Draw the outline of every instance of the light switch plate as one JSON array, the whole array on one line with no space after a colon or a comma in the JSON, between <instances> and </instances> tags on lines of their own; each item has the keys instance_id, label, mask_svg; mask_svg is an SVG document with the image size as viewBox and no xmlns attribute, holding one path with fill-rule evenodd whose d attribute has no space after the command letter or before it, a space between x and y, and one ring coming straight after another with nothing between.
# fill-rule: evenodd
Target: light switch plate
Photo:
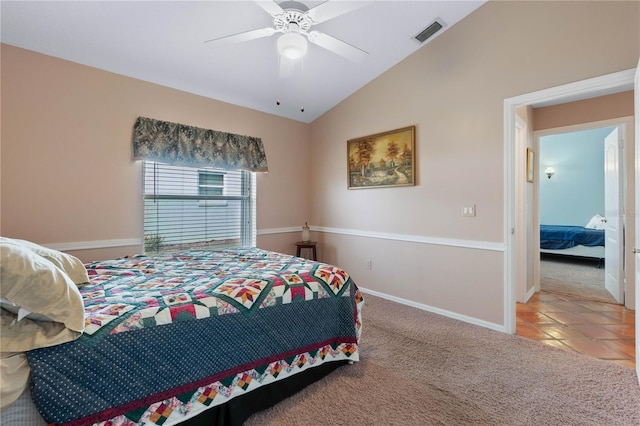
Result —
<instances>
[{"instance_id":1,"label":"light switch plate","mask_svg":"<svg viewBox=\"0 0 640 426\"><path fill-rule=\"evenodd\" d=\"M462 211L462 216L465 217L475 217L476 215L476 208L475 204L471 204L473 205L467 205L463 206Z\"/></svg>"}]
</instances>

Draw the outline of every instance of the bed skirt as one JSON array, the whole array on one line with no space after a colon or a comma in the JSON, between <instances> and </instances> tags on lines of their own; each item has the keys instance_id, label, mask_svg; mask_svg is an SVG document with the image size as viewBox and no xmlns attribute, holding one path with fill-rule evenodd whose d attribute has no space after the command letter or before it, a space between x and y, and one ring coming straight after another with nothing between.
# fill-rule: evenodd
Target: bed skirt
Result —
<instances>
[{"instance_id":1,"label":"bed skirt","mask_svg":"<svg viewBox=\"0 0 640 426\"><path fill-rule=\"evenodd\" d=\"M252 415L268 408L296 393L313 383L325 377L349 361L337 361L329 362L294 375L286 380L280 381L258 388L247 394L239 396L220 406L214 407L183 423L186 426L240 426Z\"/></svg>"}]
</instances>

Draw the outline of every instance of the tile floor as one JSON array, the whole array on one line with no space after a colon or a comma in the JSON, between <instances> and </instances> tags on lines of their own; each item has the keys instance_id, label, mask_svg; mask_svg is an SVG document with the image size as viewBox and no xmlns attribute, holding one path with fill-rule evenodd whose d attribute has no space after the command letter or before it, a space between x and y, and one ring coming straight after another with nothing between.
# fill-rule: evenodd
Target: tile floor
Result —
<instances>
[{"instance_id":1,"label":"tile floor","mask_svg":"<svg viewBox=\"0 0 640 426\"><path fill-rule=\"evenodd\" d=\"M619 305L588 301L574 297L551 293L541 292L536 294L525 304L518 303L516 329L517 335L537 340L549 345L595 357L635 369L636 358L635 349L635 311L626 309Z\"/></svg>"}]
</instances>

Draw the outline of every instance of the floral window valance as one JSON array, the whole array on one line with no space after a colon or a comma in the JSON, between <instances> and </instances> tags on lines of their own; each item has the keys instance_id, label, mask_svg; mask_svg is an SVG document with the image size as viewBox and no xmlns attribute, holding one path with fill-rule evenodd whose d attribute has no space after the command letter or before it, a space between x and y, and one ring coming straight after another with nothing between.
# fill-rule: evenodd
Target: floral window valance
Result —
<instances>
[{"instance_id":1,"label":"floral window valance","mask_svg":"<svg viewBox=\"0 0 640 426\"><path fill-rule=\"evenodd\" d=\"M142 117L138 117L134 126L133 139L133 160L146 160L197 167L213 167L225 169L242 170L257 172L268 172L266 156L262 142L260 138L245 136Z\"/></svg>"}]
</instances>

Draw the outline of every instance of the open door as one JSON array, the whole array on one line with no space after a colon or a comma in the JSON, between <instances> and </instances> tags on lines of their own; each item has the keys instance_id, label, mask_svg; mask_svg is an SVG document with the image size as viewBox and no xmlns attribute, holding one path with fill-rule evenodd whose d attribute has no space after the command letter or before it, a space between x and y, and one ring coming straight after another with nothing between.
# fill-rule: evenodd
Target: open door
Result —
<instances>
[{"instance_id":1,"label":"open door","mask_svg":"<svg viewBox=\"0 0 640 426\"><path fill-rule=\"evenodd\" d=\"M604 157L605 169L604 173L605 191L605 214L606 218L605 229L605 287L618 303L623 304L624 300L624 282L622 278L623 243L622 200L621 194L622 190L620 168L621 162L620 158L621 134L620 128L616 127L604 140Z\"/></svg>"}]
</instances>

